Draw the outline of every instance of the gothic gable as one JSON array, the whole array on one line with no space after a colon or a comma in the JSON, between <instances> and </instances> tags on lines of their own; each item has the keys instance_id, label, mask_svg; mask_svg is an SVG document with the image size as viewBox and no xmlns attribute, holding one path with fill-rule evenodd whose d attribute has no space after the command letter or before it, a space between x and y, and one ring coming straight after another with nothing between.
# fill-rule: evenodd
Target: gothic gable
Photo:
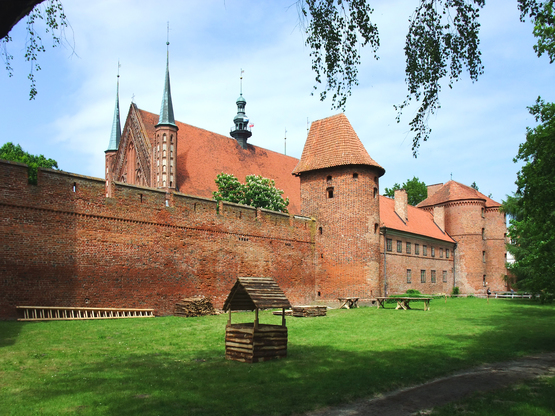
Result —
<instances>
[{"instance_id":1,"label":"gothic gable","mask_svg":"<svg viewBox=\"0 0 555 416\"><path fill-rule=\"evenodd\" d=\"M139 111L134 103L132 103L129 110L122 134L119 148L115 159L113 173L113 178L117 181L144 186L151 186L151 155L152 147L150 138L148 136Z\"/></svg>"}]
</instances>

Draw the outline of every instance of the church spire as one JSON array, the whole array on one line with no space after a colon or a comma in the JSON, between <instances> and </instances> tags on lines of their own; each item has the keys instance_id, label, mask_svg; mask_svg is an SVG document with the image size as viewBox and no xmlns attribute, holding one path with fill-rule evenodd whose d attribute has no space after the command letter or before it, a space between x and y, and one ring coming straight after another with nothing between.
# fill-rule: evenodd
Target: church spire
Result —
<instances>
[{"instance_id":1,"label":"church spire","mask_svg":"<svg viewBox=\"0 0 555 416\"><path fill-rule=\"evenodd\" d=\"M246 100L242 97L242 75L244 71L241 68L240 87L240 95L236 102L237 108L237 114L234 118L234 126L231 130L230 135L238 141L242 148L247 149L247 139L251 137L252 133L250 130L249 120L245 113Z\"/></svg>"},{"instance_id":2,"label":"church spire","mask_svg":"<svg viewBox=\"0 0 555 416\"><path fill-rule=\"evenodd\" d=\"M169 23L168 26L168 31L167 52L167 64L166 69L164 89L163 96L160 113L158 125L168 125L175 126L175 122L172 102L171 95L170 83L169 66Z\"/></svg>"},{"instance_id":3,"label":"church spire","mask_svg":"<svg viewBox=\"0 0 555 416\"><path fill-rule=\"evenodd\" d=\"M117 90L115 107L113 120L111 134L108 149L105 151L117 151L119 147L121 136L120 109L119 111L119 76L120 78L119 71L120 64L118 61L117 87Z\"/></svg>"}]
</instances>

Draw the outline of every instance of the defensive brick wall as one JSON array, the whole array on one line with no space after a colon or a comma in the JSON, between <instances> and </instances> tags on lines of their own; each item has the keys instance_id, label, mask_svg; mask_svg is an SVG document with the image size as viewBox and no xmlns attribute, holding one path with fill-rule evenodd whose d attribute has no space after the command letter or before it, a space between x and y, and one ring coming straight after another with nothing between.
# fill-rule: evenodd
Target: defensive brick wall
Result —
<instances>
[{"instance_id":1,"label":"defensive brick wall","mask_svg":"<svg viewBox=\"0 0 555 416\"><path fill-rule=\"evenodd\" d=\"M15 318L17 305L155 308L157 315L172 314L175 303L184 297L203 295L212 299L216 308L220 308L238 276L270 276L274 278L294 305L308 303L314 299L316 264L314 244L315 223L309 219L228 203L217 203L213 200L120 183L112 183L111 198L106 198L105 180L39 168L38 185L29 185L27 181L27 166L0 160L0 318Z\"/></svg>"}]
</instances>

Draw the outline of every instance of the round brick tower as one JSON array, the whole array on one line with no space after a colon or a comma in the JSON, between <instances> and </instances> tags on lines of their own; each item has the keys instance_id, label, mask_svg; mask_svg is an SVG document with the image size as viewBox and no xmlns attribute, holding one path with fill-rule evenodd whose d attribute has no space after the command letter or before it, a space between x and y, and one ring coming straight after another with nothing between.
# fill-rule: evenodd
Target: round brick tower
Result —
<instances>
[{"instance_id":1,"label":"round brick tower","mask_svg":"<svg viewBox=\"0 0 555 416\"><path fill-rule=\"evenodd\" d=\"M316 298L330 300L347 296L366 298L380 293L379 274L380 255L379 242L379 179L386 171L369 156L345 115L341 114L313 122L299 163L293 173L300 176L301 190L301 214L316 218L315 255L318 266L316 280Z\"/></svg>"}]
</instances>

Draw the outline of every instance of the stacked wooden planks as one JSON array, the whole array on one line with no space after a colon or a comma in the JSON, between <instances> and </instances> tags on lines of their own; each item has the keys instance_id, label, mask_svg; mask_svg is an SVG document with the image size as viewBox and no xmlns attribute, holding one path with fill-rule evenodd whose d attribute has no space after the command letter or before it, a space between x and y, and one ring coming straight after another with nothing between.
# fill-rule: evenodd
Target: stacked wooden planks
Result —
<instances>
[{"instance_id":1,"label":"stacked wooden planks","mask_svg":"<svg viewBox=\"0 0 555 416\"><path fill-rule=\"evenodd\" d=\"M226 359L249 363L254 363L274 359L287 357L287 339L288 335L286 326L260 324L255 328L254 323L240 323L226 326L226 335L225 339L226 349Z\"/></svg>"},{"instance_id":2,"label":"stacked wooden planks","mask_svg":"<svg viewBox=\"0 0 555 416\"><path fill-rule=\"evenodd\" d=\"M186 298L175 304L174 316L193 317L209 315L215 315L216 312L211 302L208 298L204 297L194 297L192 298Z\"/></svg>"},{"instance_id":3,"label":"stacked wooden planks","mask_svg":"<svg viewBox=\"0 0 555 416\"><path fill-rule=\"evenodd\" d=\"M292 306L292 315L295 317L309 317L326 316L327 310L327 306Z\"/></svg>"}]
</instances>

